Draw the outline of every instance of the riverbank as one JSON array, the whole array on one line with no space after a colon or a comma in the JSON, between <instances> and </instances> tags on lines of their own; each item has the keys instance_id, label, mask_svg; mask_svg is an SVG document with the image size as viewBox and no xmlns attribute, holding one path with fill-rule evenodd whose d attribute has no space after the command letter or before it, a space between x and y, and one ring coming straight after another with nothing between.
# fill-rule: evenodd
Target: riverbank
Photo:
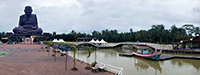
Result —
<instances>
[{"instance_id":1,"label":"riverbank","mask_svg":"<svg viewBox=\"0 0 200 75\"><path fill-rule=\"evenodd\" d=\"M78 71L71 71L71 69L73 66L73 58L69 56L68 55L67 64L67 71L65 71L65 56L60 56L60 53L56 53L56 62L54 61L54 57L51 56L53 53L54 52L50 52L50 56L48 54L48 52L46 52L41 49L42 45L28 45L17 44L13 45L0 45L0 52L3 52L10 53L6 56L1 56L0 59L1 62L0 63L1 64L0 69L0 74L7 75L114 75L113 73L107 72L102 72L94 73L90 70L85 70L85 67L89 64L82 62L76 60L76 66L78 69Z\"/></svg>"}]
</instances>

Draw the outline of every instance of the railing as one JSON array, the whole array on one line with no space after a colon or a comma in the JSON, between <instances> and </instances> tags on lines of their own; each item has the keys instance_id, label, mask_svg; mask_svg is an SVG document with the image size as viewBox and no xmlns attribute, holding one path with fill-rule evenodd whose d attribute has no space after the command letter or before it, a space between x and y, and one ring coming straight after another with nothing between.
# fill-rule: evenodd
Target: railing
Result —
<instances>
[{"instance_id":1,"label":"railing","mask_svg":"<svg viewBox=\"0 0 200 75\"><path fill-rule=\"evenodd\" d=\"M114 74L117 75L123 75L123 68L118 67L108 64L102 63L97 61L97 64L104 64L106 66L106 70L112 72L116 73Z\"/></svg>"},{"instance_id":2,"label":"railing","mask_svg":"<svg viewBox=\"0 0 200 75\"><path fill-rule=\"evenodd\" d=\"M121 44L138 44L147 45L154 48L156 47L155 43L151 43L143 42L121 42L117 43L110 46L115 46ZM174 48L172 47L174 46L170 45L165 44L167 45L157 44L157 49L164 50L162 49L170 50ZM86 43L90 43L88 42L78 42L75 44L79 45L77 44Z\"/></svg>"},{"instance_id":3,"label":"railing","mask_svg":"<svg viewBox=\"0 0 200 75\"><path fill-rule=\"evenodd\" d=\"M157 49L173 49L172 45L167 45L157 44ZM143 44L151 46L155 48L155 46L156 48L155 43L147 43L143 42L138 44Z\"/></svg>"},{"instance_id":4,"label":"railing","mask_svg":"<svg viewBox=\"0 0 200 75\"><path fill-rule=\"evenodd\" d=\"M137 42L139 43L135 42L121 42L117 44L141 44L150 46L155 48L155 43L151 43L143 42ZM173 49L172 45L167 45L157 44L157 49Z\"/></svg>"}]
</instances>

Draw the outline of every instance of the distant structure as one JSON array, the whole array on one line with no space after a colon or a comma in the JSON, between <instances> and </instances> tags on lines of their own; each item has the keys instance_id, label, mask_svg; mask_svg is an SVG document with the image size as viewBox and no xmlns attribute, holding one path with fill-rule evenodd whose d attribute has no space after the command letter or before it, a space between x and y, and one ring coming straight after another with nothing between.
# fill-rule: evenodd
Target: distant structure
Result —
<instances>
[{"instance_id":1,"label":"distant structure","mask_svg":"<svg viewBox=\"0 0 200 75\"><path fill-rule=\"evenodd\" d=\"M55 30L53 33L54 37L56 34Z\"/></svg>"},{"instance_id":2,"label":"distant structure","mask_svg":"<svg viewBox=\"0 0 200 75\"><path fill-rule=\"evenodd\" d=\"M176 49L182 49L195 50L200 50L200 38L199 34L195 34L197 35L189 40L183 40L179 42L175 42L171 43L174 45L177 44L177 46L173 48ZM178 47L180 43L181 45L182 43L182 47Z\"/></svg>"},{"instance_id":3,"label":"distant structure","mask_svg":"<svg viewBox=\"0 0 200 75\"><path fill-rule=\"evenodd\" d=\"M4 34L1 39L1 42L5 45L8 41L7 34Z\"/></svg>"},{"instance_id":4,"label":"distant structure","mask_svg":"<svg viewBox=\"0 0 200 75\"><path fill-rule=\"evenodd\" d=\"M200 38L198 33L197 35L189 40L181 41L182 45L183 43L183 48L186 48L186 44L192 44L192 46L189 46L193 49L198 49L199 51L200 47Z\"/></svg>"}]
</instances>

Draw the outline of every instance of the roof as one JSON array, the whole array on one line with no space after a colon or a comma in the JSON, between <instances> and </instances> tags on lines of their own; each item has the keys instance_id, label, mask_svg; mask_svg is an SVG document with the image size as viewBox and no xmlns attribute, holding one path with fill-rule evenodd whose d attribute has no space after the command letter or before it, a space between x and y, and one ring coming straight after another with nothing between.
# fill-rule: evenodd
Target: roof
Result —
<instances>
[{"instance_id":1,"label":"roof","mask_svg":"<svg viewBox=\"0 0 200 75\"><path fill-rule=\"evenodd\" d=\"M94 39L93 39L89 42L91 43L95 43Z\"/></svg>"},{"instance_id":2,"label":"roof","mask_svg":"<svg viewBox=\"0 0 200 75\"><path fill-rule=\"evenodd\" d=\"M148 49L150 47L144 46L136 46L137 49Z\"/></svg>"},{"instance_id":3,"label":"roof","mask_svg":"<svg viewBox=\"0 0 200 75\"><path fill-rule=\"evenodd\" d=\"M62 39L59 39L58 43L59 42L66 42Z\"/></svg>"},{"instance_id":4,"label":"roof","mask_svg":"<svg viewBox=\"0 0 200 75\"><path fill-rule=\"evenodd\" d=\"M198 36L196 36L194 37L189 40L186 40L182 42L184 43L200 43L200 37Z\"/></svg>"},{"instance_id":5,"label":"roof","mask_svg":"<svg viewBox=\"0 0 200 75\"><path fill-rule=\"evenodd\" d=\"M101 43L108 43L106 42L105 42L102 38L100 42Z\"/></svg>"},{"instance_id":6,"label":"roof","mask_svg":"<svg viewBox=\"0 0 200 75\"><path fill-rule=\"evenodd\" d=\"M59 40L55 39L51 42L59 42L57 41Z\"/></svg>"},{"instance_id":7,"label":"roof","mask_svg":"<svg viewBox=\"0 0 200 75\"><path fill-rule=\"evenodd\" d=\"M62 39L58 39L60 40L55 39L51 42L66 42Z\"/></svg>"},{"instance_id":8,"label":"roof","mask_svg":"<svg viewBox=\"0 0 200 75\"><path fill-rule=\"evenodd\" d=\"M96 43L100 43L100 41L98 39L94 42Z\"/></svg>"},{"instance_id":9,"label":"roof","mask_svg":"<svg viewBox=\"0 0 200 75\"><path fill-rule=\"evenodd\" d=\"M200 37L198 36L196 36L190 39L191 40L186 40L179 42L172 42L172 44L185 43L200 43Z\"/></svg>"}]
</instances>

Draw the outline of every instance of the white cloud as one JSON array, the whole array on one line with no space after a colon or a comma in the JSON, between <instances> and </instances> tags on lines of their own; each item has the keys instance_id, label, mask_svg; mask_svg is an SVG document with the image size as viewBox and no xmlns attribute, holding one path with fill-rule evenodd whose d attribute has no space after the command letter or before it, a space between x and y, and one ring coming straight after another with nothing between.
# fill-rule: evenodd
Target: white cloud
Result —
<instances>
[{"instance_id":1,"label":"white cloud","mask_svg":"<svg viewBox=\"0 0 200 75\"><path fill-rule=\"evenodd\" d=\"M0 6L1 4L0 11L0 31L11 31L14 26L17 26L18 22L18 18L23 12L25 5L31 5L34 11L33 13L37 14L39 25L43 30L51 32L55 31L59 33L66 33L71 30L75 30L77 32L85 32L90 33L94 30L100 31L106 29L116 29L120 32L127 32L131 28L136 31L143 29L147 29L151 28L151 25L156 24L164 24L166 28L170 28L174 24L179 27L186 23L195 24L193 25L200 26L200 1L198 0L143 0L8 0L4 1L0 1Z\"/></svg>"}]
</instances>

